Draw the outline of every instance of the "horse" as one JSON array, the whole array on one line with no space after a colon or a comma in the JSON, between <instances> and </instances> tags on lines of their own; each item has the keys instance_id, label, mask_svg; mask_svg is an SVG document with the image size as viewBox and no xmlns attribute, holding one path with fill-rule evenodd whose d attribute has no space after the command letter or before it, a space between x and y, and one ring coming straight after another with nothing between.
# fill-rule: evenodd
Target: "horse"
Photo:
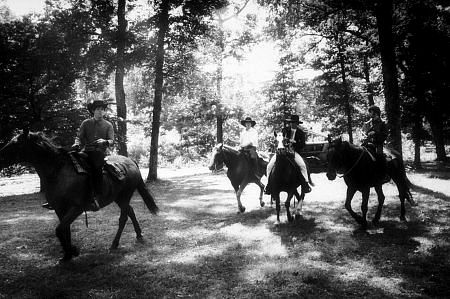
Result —
<instances>
[{"instance_id":1,"label":"horse","mask_svg":"<svg viewBox=\"0 0 450 299\"><path fill-rule=\"evenodd\" d=\"M13 164L24 162L31 164L36 170L47 185L45 189L45 196L48 202L54 209L59 221L55 231L64 252L61 262L66 262L79 255L79 249L72 244L70 225L84 212L84 206L92 195L92 188L89 176L85 174L79 174L75 169L69 153L61 147L57 146L41 132L30 132L26 130L10 140L5 146L0 149L0 169ZM120 208L119 226L110 249L117 249L122 232L129 216L133 224L137 240L143 242L142 232L130 202L133 193L137 189L149 211L153 214L157 214L158 208L153 197L146 187L137 164L132 160L126 157L117 155L107 157L110 162L120 165L124 169L125 177L119 181L106 172L103 173L102 197L98 199L101 209L114 201Z\"/></svg>"},{"instance_id":2,"label":"horse","mask_svg":"<svg viewBox=\"0 0 450 299\"><path fill-rule=\"evenodd\" d=\"M269 181L271 192L271 197L275 200L277 215L277 222L280 222L280 192L287 192L287 197L285 204L288 222L292 222L294 219L290 211L290 202L293 196L295 195L298 201L298 206L301 208L295 207L295 200L294 203L295 213L296 218L300 213L305 195L304 189L301 192L301 196L296 189L301 185L300 170L294 160L292 151L288 151L287 148L289 148L288 139L283 137L282 133L275 133L277 143L276 160L271 172Z\"/></svg>"},{"instance_id":3,"label":"horse","mask_svg":"<svg viewBox=\"0 0 450 299\"><path fill-rule=\"evenodd\" d=\"M392 149L384 149L388 159L385 173L381 173L373 156L365 147L353 145L346 141L342 141L342 137L334 140L329 139L329 146L327 156L328 167L326 175L329 180L335 180L337 173L341 173L347 186L345 207L353 218L365 229L368 225L366 218L368 207L370 188L374 186L378 199L378 205L377 210L372 222L376 227L380 219L385 197L381 186L392 179L396 185L399 192L400 204L401 202L400 217L400 221L406 221L405 212L405 199L414 207L415 203L410 192L410 185L400 153ZM357 190L362 193L362 201L361 205L362 217L352 210L351 203L353 197ZM386 180L386 174L390 177Z\"/></svg>"},{"instance_id":4,"label":"horse","mask_svg":"<svg viewBox=\"0 0 450 299\"><path fill-rule=\"evenodd\" d=\"M212 171L216 169L218 165L226 164L227 168L227 175L235 191L238 205L238 212L241 213L245 212L245 208L242 204L240 198L243 191L249 183L254 183L260 187L260 194L259 199L261 207L264 207L265 203L262 199L265 186L261 182L261 177L266 174L267 162L258 157L258 170L256 174L252 172L249 159L244 152L235 149L226 145L219 144L214 147L211 156L211 160L209 164L209 169Z\"/></svg>"}]
</instances>

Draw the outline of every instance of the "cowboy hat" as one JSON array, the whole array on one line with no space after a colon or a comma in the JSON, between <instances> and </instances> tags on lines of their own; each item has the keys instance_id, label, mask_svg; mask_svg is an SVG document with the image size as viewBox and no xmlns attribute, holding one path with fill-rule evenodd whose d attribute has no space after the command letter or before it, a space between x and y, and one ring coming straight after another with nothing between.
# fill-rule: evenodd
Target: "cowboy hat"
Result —
<instances>
[{"instance_id":1,"label":"cowboy hat","mask_svg":"<svg viewBox=\"0 0 450 299\"><path fill-rule=\"evenodd\" d=\"M295 123L302 124L303 122L299 120L299 116L297 115L292 115L284 121L287 121L285 122Z\"/></svg>"},{"instance_id":2,"label":"cowboy hat","mask_svg":"<svg viewBox=\"0 0 450 299\"><path fill-rule=\"evenodd\" d=\"M246 117L245 119L240 121L241 125L245 126L245 123L249 122L250 124L251 122L251 126L254 127L256 123L256 121L254 121L250 118L252 117Z\"/></svg>"},{"instance_id":3,"label":"cowboy hat","mask_svg":"<svg viewBox=\"0 0 450 299\"><path fill-rule=\"evenodd\" d=\"M102 100L94 100L94 101L90 103L87 105L87 109L88 109L90 113L93 113L94 111L97 107L101 107L105 109L107 108L108 104L108 103Z\"/></svg>"}]
</instances>

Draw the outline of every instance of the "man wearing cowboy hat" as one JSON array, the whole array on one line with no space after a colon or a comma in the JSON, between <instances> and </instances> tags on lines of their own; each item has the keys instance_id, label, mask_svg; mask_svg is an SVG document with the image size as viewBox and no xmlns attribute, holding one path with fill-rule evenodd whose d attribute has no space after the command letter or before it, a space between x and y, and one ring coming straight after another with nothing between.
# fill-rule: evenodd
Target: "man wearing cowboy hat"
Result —
<instances>
[{"instance_id":1,"label":"man wearing cowboy hat","mask_svg":"<svg viewBox=\"0 0 450 299\"><path fill-rule=\"evenodd\" d=\"M374 152L374 155L376 159L377 165L378 170L381 175L381 181L386 182L390 180L388 174L386 173L387 169L387 162L383 152L383 147L384 143L387 138L388 134L388 130L386 124L381 118L381 109L377 106L373 105L368 108L368 110L371 119L363 124L363 130L366 135L366 137L362 145Z\"/></svg>"},{"instance_id":2,"label":"man wearing cowboy hat","mask_svg":"<svg viewBox=\"0 0 450 299\"><path fill-rule=\"evenodd\" d=\"M240 146L243 151L247 151L249 153L251 162L251 169L253 173L257 174L258 166L258 158L257 154L256 149L258 145L258 133L254 127L256 122L249 117L247 117L239 122L246 128L241 131L240 138Z\"/></svg>"},{"instance_id":3,"label":"man wearing cowboy hat","mask_svg":"<svg viewBox=\"0 0 450 299\"><path fill-rule=\"evenodd\" d=\"M104 101L100 100L94 100L93 102L88 104L87 107L92 117L83 121L80 127L78 134L72 147L72 150L78 151L82 150L87 156L87 158L92 168L91 174L94 192L94 197L92 202L87 204L86 209L89 210L95 211L99 210L98 200L102 194L102 186L103 176L102 171L105 157L108 148L113 145L114 137L114 132L112 124L104 118L108 104ZM51 209L51 207L47 203L42 206Z\"/></svg>"},{"instance_id":4,"label":"man wearing cowboy hat","mask_svg":"<svg viewBox=\"0 0 450 299\"><path fill-rule=\"evenodd\" d=\"M373 105L368 108L368 110L371 119L363 124L363 129L366 135L366 143L371 144L375 147L375 151L378 155L383 153L383 145L386 139L388 134L388 130L386 125L381 118L381 109L377 106Z\"/></svg>"},{"instance_id":5,"label":"man wearing cowboy hat","mask_svg":"<svg viewBox=\"0 0 450 299\"><path fill-rule=\"evenodd\" d=\"M299 119L299 115L292 115L284 121L289 124L289 127L283 128L282 133L284 138L289 139L291 145L294 151L294 159L296 163L299 167L301 171L301 182L302 190L306 193L312 192L308 182L308 176L306 164L300 154L301 149L305 146L306 138L306 134L298 125L302 123ZM267 172L266 174L269 181L269 176L274 166L276 159L276 155L273 155L267 167ZM271 193L269 185L271 184L267 184L265 192L267 194Z\"/></svg>"}]
</instances>

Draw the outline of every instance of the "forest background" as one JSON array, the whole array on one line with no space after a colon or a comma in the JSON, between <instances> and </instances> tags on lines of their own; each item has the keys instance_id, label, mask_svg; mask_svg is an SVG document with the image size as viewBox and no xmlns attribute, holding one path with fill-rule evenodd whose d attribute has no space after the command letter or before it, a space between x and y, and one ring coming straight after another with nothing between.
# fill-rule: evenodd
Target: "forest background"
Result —
<instances>
[{"instance_id":1,"label":"forest background","mask_svg":"<svg viewBox=\"0 0 450 299\"><path fill-rule=\"evenodd\" d=\"M86 104L95 99L111 100L108 118L113 123L116 133L116 152L127 155L149 168L148 180L156 180L158 165L171 164L183 166L205 160L215 143L236 145L241 127L239 120L249 115L257 121L261 150L270 150L272 133L283 125L283 119L292 113L298 113L311 137L345 134L351 142L358 143L362 139L361 126L367 119L367 107L377 103L382 109L390 130L390 143L418 168L431 142L438 161L446 161L448 153L450 100L450 7L446 1L403 0L289 1L162 0L158 1L132 0L46 0L42 12L20 16L14 15L5 0L0 0L0 145L5 143L22 128L45 132L63 146L70 146L81 122L87 117ZM8 174L19 169L13 168L3 171Z\"/></svg>"}]
</instances>

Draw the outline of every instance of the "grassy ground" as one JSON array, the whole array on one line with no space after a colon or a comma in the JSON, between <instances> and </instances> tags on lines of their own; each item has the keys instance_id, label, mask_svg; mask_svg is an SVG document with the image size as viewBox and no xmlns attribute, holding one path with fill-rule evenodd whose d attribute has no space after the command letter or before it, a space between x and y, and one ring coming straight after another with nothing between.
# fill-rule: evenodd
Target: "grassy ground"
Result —
<instances>
[{"instance_id":1,"label":"grassy ground","mask_svg":"<svg viewBox=\"0 0 450 299\"><path fill-rule=\"evenodd\" d=\"M85 226L84 217L78 218L72 226L74 243L80 247L81 255L68 264L60 265L57 261L61 257L60 246L53 234L57 221L55 214L39 207L45 201L37 191L39 186L36 176L28 175L21 178L0 179L0 298L224 298L343 298L400 298L404 297L423 298L450 297L450 232L448 219L450 208L450 187L446 171L432 171L410 172L409 177L415 186L413 195L419 206L413 207L407 206L408 223L399 222L399 202L394 184L385 185L386 202L379 228L361 231L343 207L346 184L340 179L330 183L323 174L312 175L316 185L306 198L303 210L303 219L293 224L287 223L284 208L281 223L276 225L275 208L271 207L269 198L265 196L266 207L260 209L257 197L260 189L252 184L245 190L242 199L247 211L237 215L237 205L230 183L224 174L212 175L204 169L184 169L174 171L163 170L159 172L161 180L149 186L156 198L161 211L160 216L153 216L146 209L138 194L133 198L132 203L144 232L145 244L136 243L131 223L127 224L118 250L112 252L108 250L117 228L119 210L114 204L96 213L88 213L89 228ZM376 198L372 192L370 203L370 217L374 213ZM359 211L360 197L354 198L354 209Z\"/></svg>"}]
</instances>

